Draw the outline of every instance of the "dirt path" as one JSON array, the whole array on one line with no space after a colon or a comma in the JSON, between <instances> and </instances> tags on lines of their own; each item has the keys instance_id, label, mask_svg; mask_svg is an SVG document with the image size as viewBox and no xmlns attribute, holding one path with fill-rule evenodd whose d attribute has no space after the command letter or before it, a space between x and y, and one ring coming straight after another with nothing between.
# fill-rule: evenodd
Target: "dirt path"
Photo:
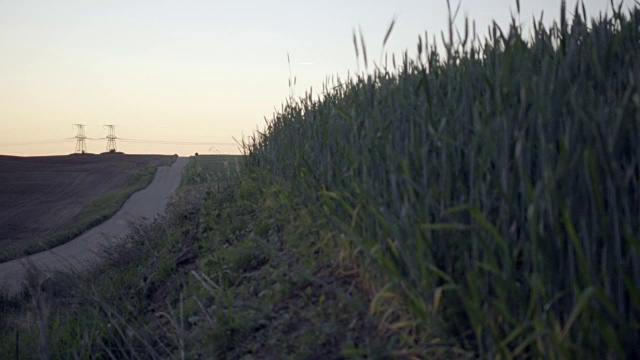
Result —
<instances>
[{"instance_id":1,"label":"dirt path","mask_svg":"<svg viewBox=\"0 0 640 360\"><path fill-rule=\"evenodd\" d=\"M169 197L177 188L180 183L184 166L188 163L189 158L179 157L171 167L159 167L154 179L149 186L131 196L120 210L110 219L68 242L55 248L25 257L0 264L0 288L12 294L20 290L26 271L26 264L31 261L37 268L46 272L61 271L79 271L98 260L100 249L117 238L126 234L129 229L127 224L131 221L148 221L163 212Z\"/></svg>"}]
</instances>

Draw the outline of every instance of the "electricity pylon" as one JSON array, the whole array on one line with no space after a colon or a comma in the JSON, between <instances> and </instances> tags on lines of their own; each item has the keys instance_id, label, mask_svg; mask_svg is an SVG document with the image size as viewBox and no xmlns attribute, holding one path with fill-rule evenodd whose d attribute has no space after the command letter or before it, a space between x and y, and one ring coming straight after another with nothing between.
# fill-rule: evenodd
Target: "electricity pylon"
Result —
<instances>
[{"instance_id":1,"label":"electricity pylon","mask_svg":"<svg viewBox=\"0 0 640 360\"><path fill-rule=\"evenodd\" d=\"M77 133L75 137L76 138L76 142L75 153L80 153L84 154L87 150L86 145L86 137L84 129L85 125L81 124L73 124L73 126L77 129Z\"/></svg>"},{"instance_id":2,"label":"electricity pylon","mask_svg":"<svg viewBox=\"0 0 640 360\"><path fill-rule=\"evenodd\" d=\"M115 125L104 125L104 127L108 128L108 134L106 137L107 141L107 145L106 148L107 152L115 152L117 147L116 146L116 141L117 137L115 134Z\"/></svg>"}]
</instances>

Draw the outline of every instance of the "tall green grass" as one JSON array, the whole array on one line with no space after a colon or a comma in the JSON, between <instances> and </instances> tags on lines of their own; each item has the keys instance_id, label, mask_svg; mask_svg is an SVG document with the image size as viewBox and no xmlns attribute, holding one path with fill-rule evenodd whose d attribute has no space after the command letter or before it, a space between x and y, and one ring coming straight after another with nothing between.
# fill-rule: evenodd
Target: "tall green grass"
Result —
<instances>
[{"instance_id":1,"label":"tall green grass","mask_svg":"<svg viewBox=\"0 0 640 360\"><path fill-rule=\"evenodd\" d=\"M415 58L404 56L400 63L381 67L347 81L326 85L321 98L311 94L287 104L246 146L248 164L264 170L263 181L281 183L349 237L353 248L404 303L411 316L439 337L484 357L605 358L638 356L637 340L640 336L640 106L640 8L624 13L620 4L612 13L588 21L583 8L575 7L573 19L567 19L563 2L560 21L547 28L539 21L527 37L514 19L508 30L494 24L484 40L465 28L460 35L452 28L441 53L429 38L420 38ZM367 61L364 43L355 41L357 52Z\"/></svg>"}]
</instances>

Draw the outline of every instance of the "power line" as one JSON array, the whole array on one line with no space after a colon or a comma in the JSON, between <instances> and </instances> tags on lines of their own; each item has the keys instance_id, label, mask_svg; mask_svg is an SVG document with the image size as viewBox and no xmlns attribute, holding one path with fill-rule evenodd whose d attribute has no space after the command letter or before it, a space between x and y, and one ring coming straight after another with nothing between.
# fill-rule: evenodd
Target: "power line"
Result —
<instances>
[{"instance_id":1,"label":"power line","mask_svg":"<svg viewBox=\"0 0 640 360\"><path fill-rule=\"evenodd\" d=\"M32 145L51 144L67 142L76 138L66 138L64 139L57 139L39 140L22 142L4 143L0 144L0 146L17 146Z\"/></svg>"},{"instance_id":2,"label":"power line","mask_svg":"<svg viewBox=\"0 0 640 360\"><path fill-rule=\"evenodd\" d=\"M230 142L204 142L182 141L161 140L153 139L141 139L123 138L115 136L115 125L104 125L109 131L107 136L103 138L91 138L85 135L85 125L81 124L72 124L77 132L76 137L66 138L40 140L6 143L0 143L0 146L22 146L48 144L64 143L72 140L76 140L76 144L75 153L82 153L87 151L86 141L92 141L107 140L107 151L116 150L116 139L123 142L143 144L167 145L186 146L207 146L211 147L220 146L238 146L238 143Z\"/></svg>"},{"instance_id":3,"label":"power line","mask_svg":"<svg viewBox=\"0 0 640 360\"><path fill-rule=\"evenodd\" d=\"M147 144L155 144L178 145L209 145L207 146L216 145L238 145L235 143L226 143L204 142L190 142L176 141L158 140L136 139L122 138L118 138L120 141L127 142Z\"/></svg>"},{"instance_id":4,"label":"power line","mask_svg":"<svg viewBox=\"0 0 640 360\"><path fill-rule=\"evenodd\" d=\"M212 142L186 142L163 140L132 139L116 137L120 141L133 143L150 144L183 145L209 145L228 146L239 145L236 143ZM68 142L72 140L77 140L77 137L72 137L70 138L52 139L21 142L4 143L0 143L0 146L15 146L30 145L51 144ZM99 141L109 138L91 138L85 136L85 141Z\"/></svg>"}]
</instances>

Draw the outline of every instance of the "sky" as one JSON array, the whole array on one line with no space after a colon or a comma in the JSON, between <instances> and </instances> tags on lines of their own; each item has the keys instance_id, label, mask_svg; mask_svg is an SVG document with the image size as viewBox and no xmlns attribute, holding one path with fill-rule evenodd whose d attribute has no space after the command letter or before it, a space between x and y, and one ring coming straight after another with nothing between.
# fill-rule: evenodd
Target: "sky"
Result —
<instances>
[{"instance_id":1,"label":"sky","mask_svg":"<svg viewBox=\"0 0 640 360\"><path fill-rule=\"evenodd\" d=\"M84 124L87 138L102 139L108 134L105 124L115 125L118 150L126 153L193 154L239 153L238 141L263 127L291 94L298 98L311 88L317 93L330 76L346 77L363 69L356 59L352 38L354 30L363 34L370 60L379 62L383 50L382 41L392 20L397 20L383 52L415 54L418 36L427 32L431 38L447 28L447 0L339 0L306 1L302 0L170 1L0 0L0 154L22 156L68 154L74 152L76 131L72 124ZM479 34L484 37L488 25L493 21L505 28L516 11L516 0L462 0L458 19L468 18L475 21ZM546 24L559 18L561 0L521 0L520 23L529 24L543 12ZM584 0L589 17L610 10L609 0ZM104 140L87 140L87 152L94 153L106 151ZM289 77L296 77L295 90L289 87ZM568 7L571 12L576 2L568 0ZM630 7L634 1L626 0L623 4Z\"/></svg>"}]
</instances>

